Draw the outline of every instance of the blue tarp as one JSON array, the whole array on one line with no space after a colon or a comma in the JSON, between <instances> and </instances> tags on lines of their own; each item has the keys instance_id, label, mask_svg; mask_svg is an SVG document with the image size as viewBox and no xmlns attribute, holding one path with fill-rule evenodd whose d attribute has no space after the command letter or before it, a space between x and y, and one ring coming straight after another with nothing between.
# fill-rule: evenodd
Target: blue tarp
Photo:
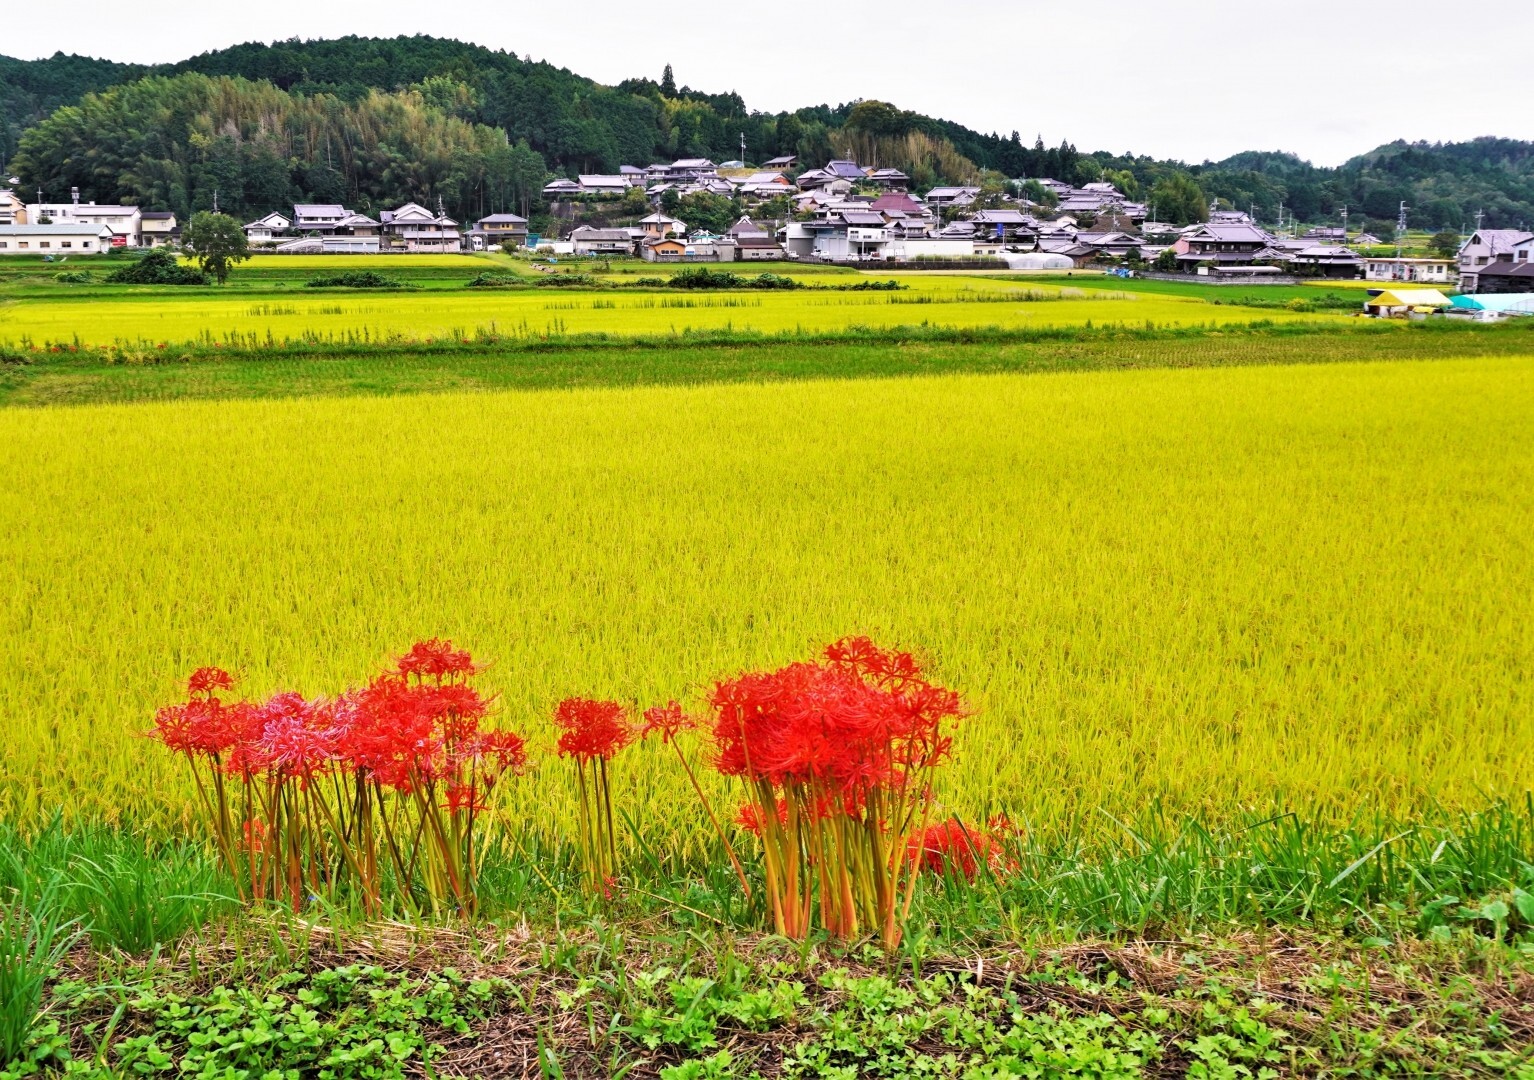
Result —
<instances>
[{"instance_id":1,"label":"blue tarp","mask_svg":"<svg viewBox=\"0 0 1534 1080\"><path fill-rule=\"evenodd\" d=\"M1460 295L1452 298L1452 307L1464 310L1524 314L1534 314L1534 293Z\"/></svg>"}]
</instances>

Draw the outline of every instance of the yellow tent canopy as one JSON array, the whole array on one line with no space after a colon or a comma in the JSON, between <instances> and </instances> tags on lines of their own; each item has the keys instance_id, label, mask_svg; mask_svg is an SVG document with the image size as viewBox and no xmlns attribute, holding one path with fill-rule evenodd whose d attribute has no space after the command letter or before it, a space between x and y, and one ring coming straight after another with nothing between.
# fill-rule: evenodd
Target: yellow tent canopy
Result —
<instances>
[{"instance_id":1,"label":"yellow tent canopy","mask_svg":"<svg viewBox=\"0 0 1534 1080\"><path fill-rule=\"evenodd\" d=\"M1389 308L1403 307L1417 309L1430 309L1449 306L1451 301L1438 290L1426 289L1399 289L1382 291L1379 295L1371 297L1364 303L1366 308L1384 307Z\"/></svg>"}]
</instances>

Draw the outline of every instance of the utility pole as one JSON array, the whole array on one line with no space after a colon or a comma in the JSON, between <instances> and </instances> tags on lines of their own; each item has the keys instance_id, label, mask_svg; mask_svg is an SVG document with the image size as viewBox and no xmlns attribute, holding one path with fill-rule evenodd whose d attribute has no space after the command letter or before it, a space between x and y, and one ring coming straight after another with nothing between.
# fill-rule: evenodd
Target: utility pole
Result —
<instances>
[{"instance_id":1,"label":"utility pole","mask_svg":"<svg viewBox=\"0 0 1534 1080\"><path fill-rule=\"evenodd\" d=\"M215 214L219 213L218 198L218 191L216 188L213 195L212 208L212 212Z\"/></svg>"},{"instance_id":2,"label":"utility pole","mask_svg":"<svg viewBox=\"0 0 1534 1080\"><path fill-rule=\"evenodd\" d=\"M1402 256L1402 246L1407 226L1407 213L1408 207L1403 200L1399 205L1399 211L1396 231L1397 247L1397 259Z\"/></svg>"},{"instance_id":3,"label":"utility pole","mask_svg":"<svg viewBox=\"0 0 1534 1080\"><path fill-rule=\"evenodd\" d=\"M740 134L740 148L742 165L744 165L746 161L747 148L745 135L742 131Z\"/></svg>"},{"instance_id":4,"label":"utility pole","mask_svg":"<svg viewBox=\"0 0 1534 1080\"><path fill-rule=\"evenodd\" d=\"M1484 217L1484 210L1478 209L1475 215L1476 227L1477 234L1481 230L1483 217Z\"/></svg>"},{"instance_id":5,"label":"utility pole","mask_svg":"<svg viewBox=\"0 0 1534 1080\"><path fill-rule=\"evenodd\" d=\"M1346 246L1348 241L1348 218L1349 214L1348 207L1344 204L1341 208L1340 214L1341 218L1343 235L1343 246Z\"/></svg>"}]
</instances>

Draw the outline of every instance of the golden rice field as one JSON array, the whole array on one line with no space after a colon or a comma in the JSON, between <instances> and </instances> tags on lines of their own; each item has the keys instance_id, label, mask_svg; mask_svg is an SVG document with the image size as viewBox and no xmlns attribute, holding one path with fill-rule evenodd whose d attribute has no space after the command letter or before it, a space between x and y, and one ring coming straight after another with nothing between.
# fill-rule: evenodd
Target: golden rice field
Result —
<instances>
[{"instance_id":1,"label":"golden rice field","mask_svg":"<svg viewBox=\"0 0 1534 1080\"><path fill-rule=\"evenodd\" d=\"M318 293L300 288L252 296L217 292L125 295L29 298L0 305L0 344L182 343L197 340L239 342L312 338L341 340L440 339L488 332L525 337L589 333L662 336L694 330L821 331L908 326L1043 328L1117 324L1171 326L1246 324L1255 321L1339 321L1343 316L1211 305L1195 298L1082 291L1030 284L1025 280L906 275L902 292L738 292L695 294L661 289L652 291L551 289L434 291L391 293ZM811 283L846 283L847 275L803 275Z\"/></svg>"},{"instance_id":2,"label":"golden rice field","mask_svg":"<svg viewBox=\"0 0 1534 1080\"><path fill-rule=\"evenodd\" d=\"M162 404L0 411L0 437L15 468L0 497L0 817L49 813L168 821L190 811L189 781L165 752L137 736L191 668L214 662L240 671L250 692L339 690L421 636L445 634L490 660L502 718L550 745L546 713L557 698L577 692L650 704L675 696L696 704L712 676L804 657L818 644L853 631L917 647L973 703L941 796L956 811L1005 808L1038 824L1134 813L1155 801L1216 816L1282 804L1332 815L1416 813L1431 801L1468 806L1528 790L1534 777L1534 360L1487 360L367 398ZM696 816L675 763L647 745L620 760L618 784L655 834L697 836ZM539 825L570 818L568 771L546 760L507 794L506 814Z\"/></svg>"}]
</instances>

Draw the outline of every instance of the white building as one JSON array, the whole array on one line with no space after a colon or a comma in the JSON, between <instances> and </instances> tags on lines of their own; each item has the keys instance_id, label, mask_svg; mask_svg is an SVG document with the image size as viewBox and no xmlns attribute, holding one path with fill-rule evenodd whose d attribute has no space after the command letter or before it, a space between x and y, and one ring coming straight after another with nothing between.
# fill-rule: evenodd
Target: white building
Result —
<instances>
[{"instance_id":1,"label":"white building","mask_svg":"<svg viewBox=\"0 0 1534 1080\"><path fill-rule=\"evenodd\" d=\"M142 245L142 218L140 208L135 206L81 202L77 199L69 203L28 203L26 210L28 224L40 224L44 219L53 224L64 223L105 227L111 230L110 247L138 247Z\"/></svg>"},{"instance_id":2,"label":"white building","mask_svg":"<svg viewBox=\"0 0 1534 1080\"><path fill-rule=\"evenodd\" d=\"M282 213L274 211L257 220L243 226L249 243L258 246L270 245L286 234L292 226L292 219Z\"/></svg>"},{"instance_id":3,"label":"white building","mask_svg":"<svg viewBox=\"0 0 1534 1080\"><path fill-rule=\"evenodd\" d=\"M96 254L113 246L115 235L109 228L85 222L62 222L48 225L0 225L0 255L29 254L60 256L75 254Z\"/></svg>"},{"instance_id":4,"label":"white building","mask_svg":"<svg viewBox=\"0 0 1534 1080\"><path fill-rule=\"evenodd\" d=\"M0 225L26 224L26 209L24 204L12 189L0 189Z\"/></svg>"},{"instance_id":5,"label":"white building","mask_svg":"<svg viewBox=\"0 0 1534 1080\"><path fill-rule=\"evenodd\" d=\"M1403 258L1369 257L1364 260L1364 279L1373 281L1444 284L1456 284L1458 273L1458 264L1455 258Z\"/></svg>"}]
</instances>

